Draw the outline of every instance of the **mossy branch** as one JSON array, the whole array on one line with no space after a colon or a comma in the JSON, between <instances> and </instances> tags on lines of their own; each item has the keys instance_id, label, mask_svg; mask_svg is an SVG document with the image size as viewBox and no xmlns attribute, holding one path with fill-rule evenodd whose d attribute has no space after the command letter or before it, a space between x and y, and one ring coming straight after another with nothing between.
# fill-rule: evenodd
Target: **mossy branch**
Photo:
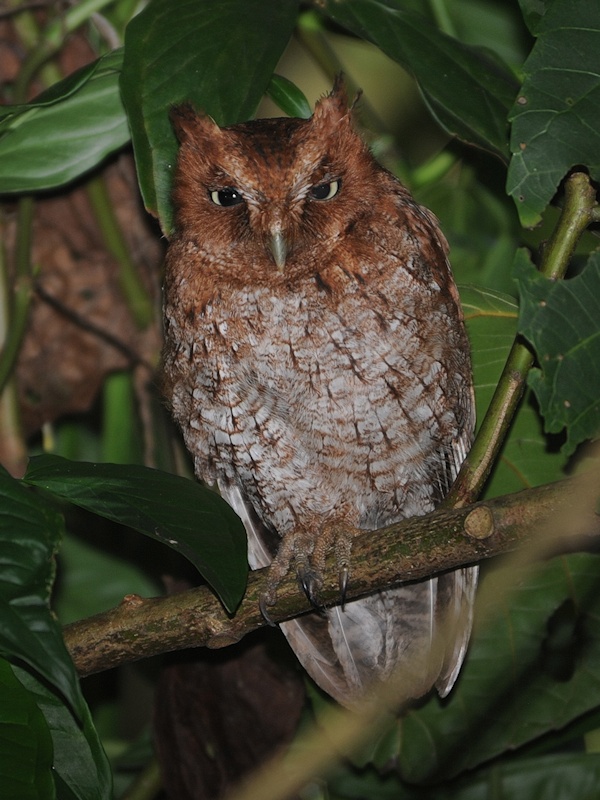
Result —
<instances>
[{"instance_id":1,"label":"mossy branch","mask_svg":"<svg viewBox=\"0 0 600 800\"><path fill-rule=\"evenodd\" d=\"M525 542L540 542L543 554L574 546L573 536L600 536L600 516L594 512L600 485L600 474L591 474L501 497L460 509L441 509L422 517L413 518L374 532L366 532L353 541L353 570L347 595L348 600L382 588L428 577L434 574L514 550ZM127 596L117 608L65 627L65 640L80 674L85 675L158 654L190 647L219 648L236 642L249 632L266 624L259 610L259 598L266 588L267 568L251 573L246 595L235 616L229 617L213 594L207 588L198 588L167 597L145 599L135 595ZM294 577L290 574L279 587L277 604L270 611L273 621L282 621L311 610ZM323 587L322 598L325 605L339 601L339 589L333 557L327 565L330 579ZM568 541L564 539L564 530L570 531Z\"/></svg>"}]
</instances>

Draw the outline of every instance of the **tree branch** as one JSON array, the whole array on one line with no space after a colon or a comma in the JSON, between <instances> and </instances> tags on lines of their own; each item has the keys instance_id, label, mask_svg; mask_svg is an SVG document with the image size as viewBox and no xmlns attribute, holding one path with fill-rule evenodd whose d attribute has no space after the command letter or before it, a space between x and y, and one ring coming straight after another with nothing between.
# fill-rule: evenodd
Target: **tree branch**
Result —
<instances>
[{"instance_id":1,"label":"tree branch","mask_svg":"<svg viewBox=\"0 0 600 800\"><path fill-rule=\"evenodd\" d=\"M599 472L590 472L582 476L482 502L460 509L440 509L430 514L401 522L375 532L366 532L353 541L353 569L347 595L348 600L387 587L428 577L434 574L514 550L526 541L536 543L530 555L532 559L581 545L581 540L572 537L600 536L600 517L595 510L600 480ZM235 616L229 618L215 596L205 586L166 597L145 599L135 595L126 596L119 607L65 627L65 641L80 674L86 675L154 655L197 646L217 648L232 644L251 631L267 624L259 612L258 600L266 588L267 568L250 573L246 595ZM270 612L273 620L281 621L312 610L291 573L279 587L277 604ZM335 604L340 598L334 557L327 563L329 579L324 586L321 594L324 604Z\"/></svg>"},{"instance_id":2,"label":"tree branch","mask_svg":"<svg viewBox=\"0 0 600 800\"><path fill-rule=\"evenodd\" d=\"M534 362L534 354L519 334L517 334L491 401L474 442L449 493L442 504L446 507L460 507L474 501L480 494L500 451L525 390L527 377ZM582 172L574 172L565 180L565 197L561 215L543 252L539 270L547 279L558 280L565 276L572 256L581 237L588 225L596 219L598 210L595 189L591 183L588 175Z\"/></svg>"}]
</instances>

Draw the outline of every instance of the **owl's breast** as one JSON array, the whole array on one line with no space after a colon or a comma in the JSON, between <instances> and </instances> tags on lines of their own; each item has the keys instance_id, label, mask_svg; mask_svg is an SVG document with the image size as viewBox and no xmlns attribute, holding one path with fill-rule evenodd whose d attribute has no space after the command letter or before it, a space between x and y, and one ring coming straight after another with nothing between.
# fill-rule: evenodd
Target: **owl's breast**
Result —
<instances>
[{"instance_id":1,"label":"owl's breast","mask_svg":"<svg viewBox=\"0 0 600 800\"><path fill-rule=\"evenodd\" d=\"M326 518L341 512L363 526L406 513L418 513L431 504L427 479L432 460L439 459L439 438L458 426L455 414L445 401L449 376L444 351L451 342L443 335L425 348L419 334L415 307L395 307L374 294L366 303L364 293L353 289L331 304L320 291L277 292L266 288L232 291L225 300L207 304L182 336L183 322L167 307L169 326L178 326L180 378L173 390L173 406L187 418L182 425L189 449L195 454L197 470L209 481L224 477L240 484L263 518L281 532L292 526L298 514Z\"/></svg>"}]
</instances>

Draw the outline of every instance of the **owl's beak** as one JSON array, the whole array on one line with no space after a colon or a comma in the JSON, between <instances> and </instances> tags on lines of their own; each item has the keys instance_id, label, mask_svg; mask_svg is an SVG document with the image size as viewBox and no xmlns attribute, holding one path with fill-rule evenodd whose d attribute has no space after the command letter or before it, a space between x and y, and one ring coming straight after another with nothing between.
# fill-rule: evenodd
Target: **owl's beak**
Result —
<instances>
[{"instance_id":1,"label":"owl's beak","mask_svg":"<svg viewBox=\"0 0 600 800\"><path fill-rule=\"evenodd\" d=\"M285 265L288 248L283 233L279 227L271 231L271 235L268 244L276 264L279 270L282 270Z\"/></svg>"}]
</instances>

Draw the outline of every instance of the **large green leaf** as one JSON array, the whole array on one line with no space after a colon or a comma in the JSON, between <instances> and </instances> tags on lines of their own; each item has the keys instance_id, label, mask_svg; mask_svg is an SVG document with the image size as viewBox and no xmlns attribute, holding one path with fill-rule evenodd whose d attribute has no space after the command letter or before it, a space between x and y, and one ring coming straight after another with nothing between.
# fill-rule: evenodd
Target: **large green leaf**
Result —
<instances>
[{"instance_id":1,"label":"large green leaf","mask_svg":"<svg viewBox=\"0 0 600 800\"><path fill-rule=\"evenodd\" d=\"M159 217L164 231L170 233L172 226L170 196L177 146L168 118L169 107L183 101L189 101L208 113L221 125L251 118L268 84L275 67L290 38L297 16L298 0L181 0L151 0L144 10L135 17L127 28L125 54L121 86L131 128L140 185L146 207Z\"/></svg>"},{"instance_id":2,"label":"large green leaf","mask_svg":"<svg viewBox=\"0 0 600 800\"><path fill-rule=\"evenodd\" d=\"M449 132L467 141L485 146L506 159L508 155L508 129L507 114L514 100L518 86L509 70L482 48L471 47L439 31L424 16L403 9L404 4L398 0L355 0L343 2L336 0L325 0L323 7L324 13L337 23L358 36L372 42L415 76L434 113Z\"/></svg>"},{"instance_id":3,"label":"large green leaf","mask_svg":"<svg viewBox=\"0 0 600 800\"><path fill-rule=\"evenodd\" d=\"M333 792L332 797L380 800L597 800L600 781L600 755L575 752L534 758L516 759L481 769L456 781L446 781L442 784L421 788L408 785L393 773L379 774L372 768L359 771L342 770L327 782Z\"/></svg>"},{"instance_id":4,"label":"large green leaf","mask_svg":"<svg viewBox=\"0 0 600 800\"><path fill-rule=\"evenodd\" d=\"M122 50L116 50L53 86L29 104L2 108L0 116L0 194L10 193L35 192L60 186L79 177L99 164L106 156L122 147L129 139L129 131L119 92L118 78L122 60Z\"/></svg>"},{"instance_id":5,"label":"large green leaf","mask_svg":"<svg viewBox=\"0 0 600 800\"><path fill-rule=\"evenodd\" d=\"M499 196L479 180L475 171L464 165L459 169L415 191L415 198L434 212L440 221L441 227L450 245L450 258L455 279L462 284L473 284L516 296L517 290L510 268L521 237L521 228L511 199Z\"/></svg>"},{"instance_id":6,"label":"large green leaf","mask_svg":"<svg viewBox=\"0 0 600 800\"><path fill-rule=\"evenodd\" d=\"M54 776L61 760L70 758L71 749L64 753L58 752L54 720L46 702L40 702L40 691L55 708L61 708L62 725L67 725L78 739L80 747L90 751L92 761L86 765L98 787L94 795L74 795L82 800L92 797L110 799L110 775L106 759L89 719L89 711L81 693L75 668L64 644L59 625L48 607L54 576L54 554L63 529L62 517L48 506L47 500L0 468L0 631L0 653L12 662L27 666L27 670L14 667L16 675L44 716L55 744ZM30 706L30 701L24 701L23 710Z\"/></svg>"},{"instance_id":7,"label":"large green leaf","mask_svg":"<svg viewBox=\"0 0 600 800\"><path fill-rule=\"evenodd\" d=\"M143 572L143 564L135 563L105 548L92 546L89 534L86 541L78 537L67 533L60 550L59 563L61 578L53 598L53 608L62 625L103 612L114 607L120 603L125 595L132 594L148 597L160 593L160 587Z\"/></svg>"},{"instance_id":8,"label":"large green leaf","mask_svg":"<svg viewBox=\"0 0 600 800\"><path fill-rule=\"evenodd\" d=\"M53 751L52 741L46 720L31 695L16 678L9 663L5 659L0 659L0 782L3 800L38 800L42 798L50 800L54 797L54 782L52 777Z\"/></svg>"},{"instance_id":9,"label":"large green leaf","mask_svg":"<svg viewBox=\"0 0 600 800\"><path fill-rule=\"evenodd\" d=\"M582 165L588 168L593 179L600 180L600 6L596 0L555 0L536 24L534 31L538 39L524 67L524 83L510 115L512 121L511 146L512 157L507 178L507 190L515 199L523 225L532 226L540 220L541 213L553 197L562 179L573 166Z\"/></svg>"},{"instance_id":10,"label":"large green leaf","mask_svg":"<svg viewBox=\"0 0 600 800\"><path fill-rule=\"evenodd\" d=\"M242 523L230 507L213 492L190 480L164 472L134 465L96 464L72 461L53 455L42 455L31 458L24 482L39 486L59 497L99 515L132 528L175 549L191 561L219 596L228 610L232 611L237 607L245 589L247 575L246 540Z\"/></svg>"},{"instance_id":11,"label":"large green leaf","mask_svg":"<svg viewBox=\"0 0 600 800\"><path fill-rule=\"evenodd\" d=\"M528 380L538 399L548 433L559 433L566 427L567 438L563 448L566 454L572 454L577 444L600 435L600 254L596 253L590 257L584 269L579 275L565 281L551 281L543 277L527 259L518 264L516 274L521 290L521 304L518 329L534 346L540 367L532 370Z\"/></svg>"},{"instance_id":12,"label":"large green leaf","mask_svg":"<svg viewBox=\"0 0 600 800\"><path fill-rule=\"evenodd\" d=\"M600 704L600 556L578 554L556 559L535 569L516 573L513 567L504 578L516 590L498 601L495 615L478 626L458 684L445 702L434 697L422 708L407 715L401 722L401 770L406 779L412 782L451 777L564 726L574 719Z\"/></svg>"},{"instance_id":13,"label":"large green leaf","mask_svg":"<svg viewBox=\"0 0 600 800\"><path fill-rule=\"evenodd\" d=\"M553 1L554 0L518 0L524 20L530 32L535 34L538 28L540 21Z\"/></svg>"},{"instance_id":14,"label":"large green leaf","mask_svg":"<svg viewBox=\"0 0 600 800\"><path fill-rule=\"evenodd\" d=\"M59 627L49 610L49 597L54 577L54 553L63 530L62 517L47 508L46 503L0 468L0 549L2 556L0 564L0 651L7 659L24 661L41 675L67 699L76 714L81 711L81 701L73 667L63 642Z\"/></svg>"},{"instance_id":15,"label":"large green leaf","mask_svg":"<svg viewBox=\"0 0 600 800\"><path fill-rule=\"evenodd\" d=\"M44 716L51 735L54 749L53 774L57 787L57 798L69 797L78 800L112 800L112 775L109 764L92 722L88 708L84 704L81 722L75 719L63 702L42 682L25 670L15 667L15 674L34 700Z\"/></svg>"},{"instance_id":16,"label":"large green leaf","mask_svg":"<svg viewBox=\"0 0 600 800\"><path fill-rule=\"evenodd\" d=\"M600 756L581 753L566 753L534 759L515 759L510 763L494 766L458 784L455 790L442 791L435 800L489 800L492 793L494 800L571 800L594 800L597 796L600 783Z\"/></svg>"},{"instance_id":17,"label":"large green leaf","mask_svg":"<svg viewBox=\"0 0 600 800\"><path fill-rule=\"evenodd\" d=\"M480 424L489 405L517 330L518 309L513 298L495 291L474 287L460 287L461 300L472 348L472 353L478 424ZM566 456L558 452L550 452L542 428L542 422L527 393L519 408L491 478L486 488L486 496L492 497L559 479L566 462Z\"/></svg>"}]
</instances>

